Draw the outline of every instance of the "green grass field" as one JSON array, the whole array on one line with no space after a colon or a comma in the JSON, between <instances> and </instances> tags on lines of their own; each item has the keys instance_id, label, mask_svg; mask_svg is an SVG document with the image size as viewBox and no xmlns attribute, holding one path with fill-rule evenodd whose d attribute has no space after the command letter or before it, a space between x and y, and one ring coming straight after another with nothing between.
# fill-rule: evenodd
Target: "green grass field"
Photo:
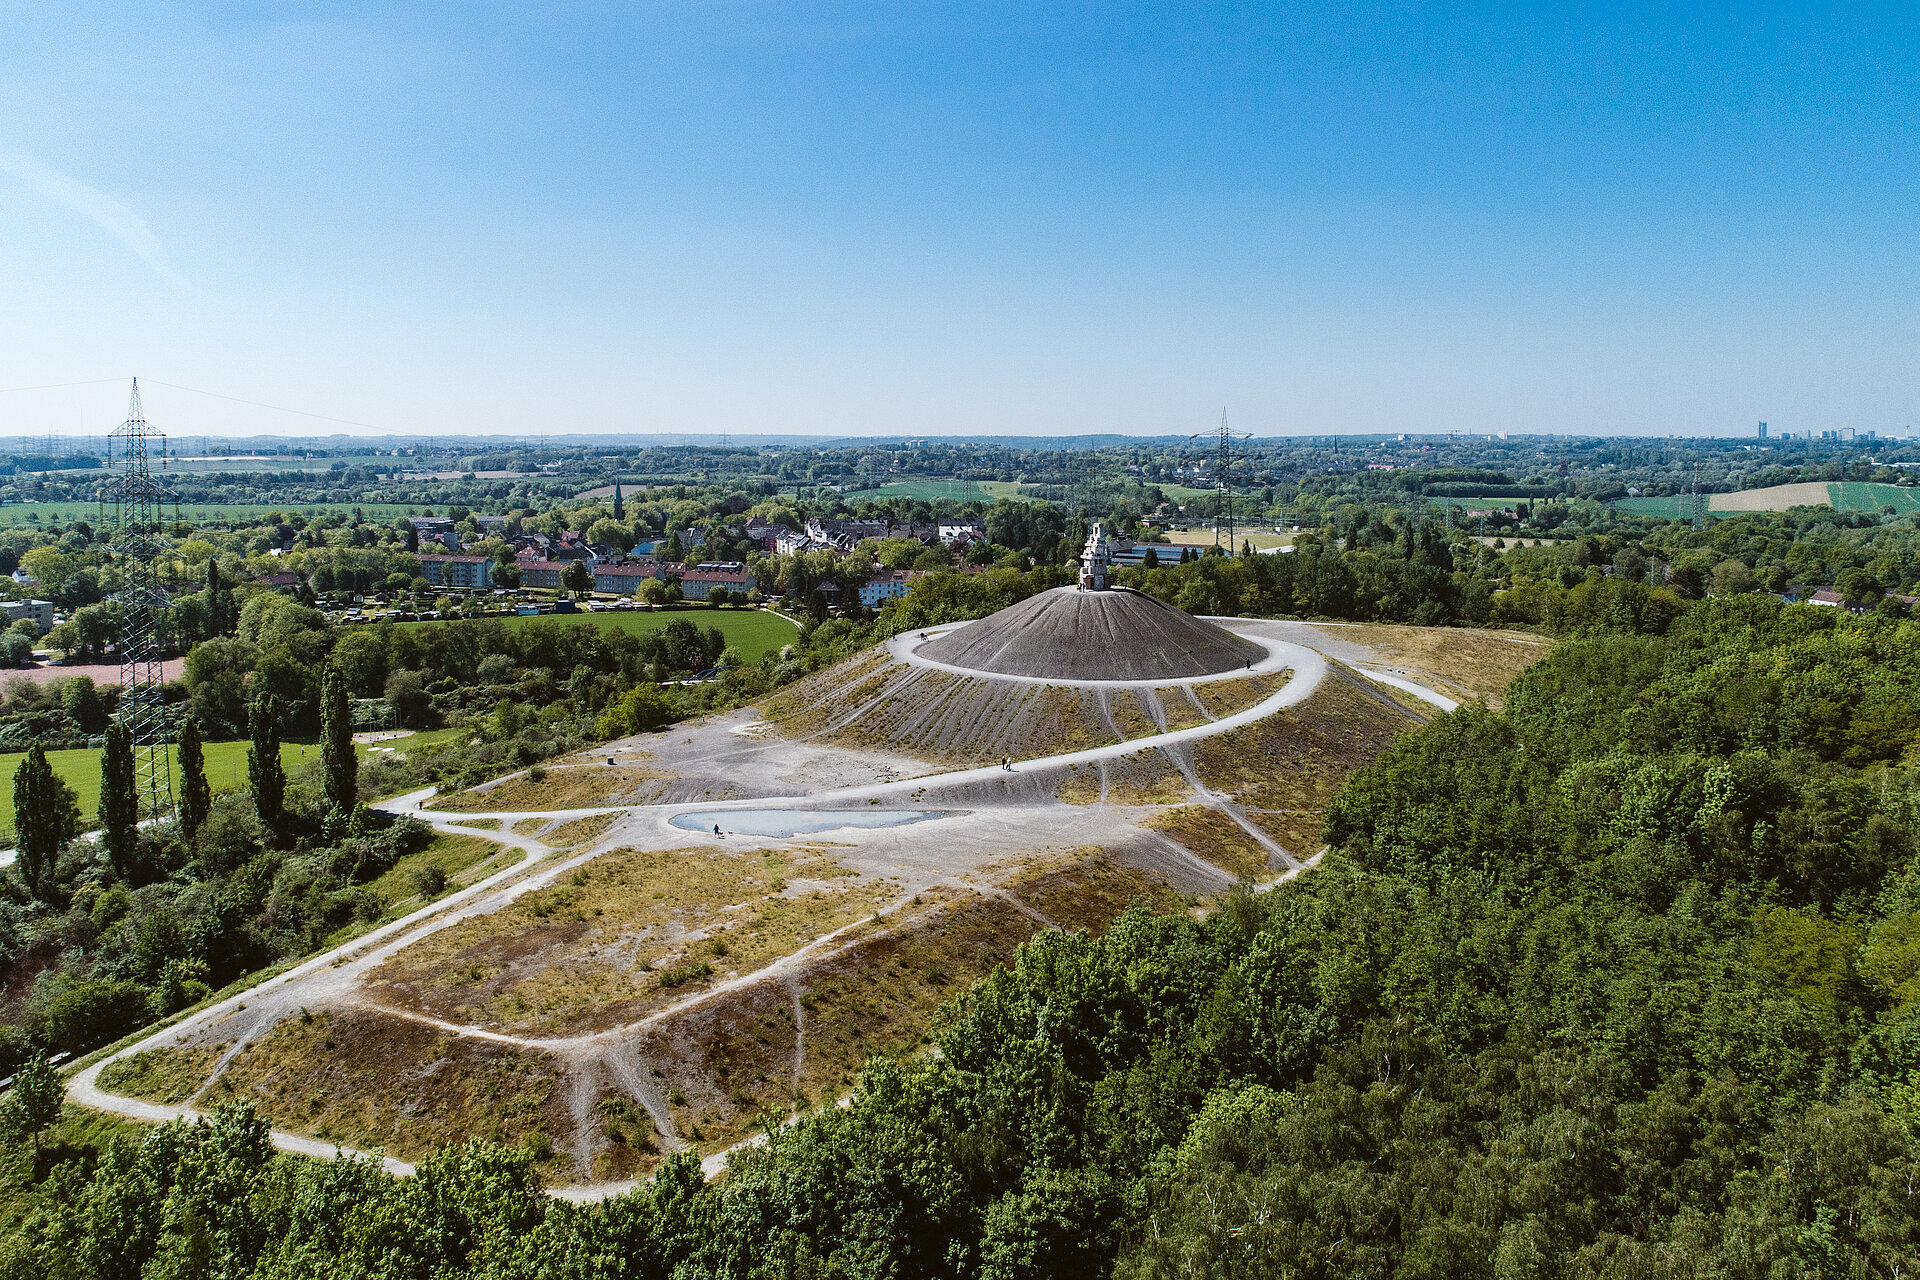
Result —
<instances>
[{"instance_id":1,"label":"green grass field","mask_svg":"<svg viewBox=\"0 0 1920 1280\"><path fill-rule=\"evenodd\" d=\"M83 818L90 823L95 820L100 790L99 749L66 749L46 753L55 773L75 791ZM206 744L205 753L208 780L216 793L245 788L247 780L246 757L248 742L240 741ZM0 831L13 831L13 776L25 753L0 754ZM289 775L298 769L308 753L318 753L319 747L313 744L282 743L281 755ZM169 750L177 787L178 775L177 751Z\"/></svg>"},{"instance_id":2,"label":"green grass field","mask_svg":"<svg viewBox=\"0 0 1920 1280\"><path fill-rule=\"evenodd\" d=\"M1003 497L1017 497L1019 486L1016 482L988 481L969 481L946 478L918 478L911 480L890 482L872 489L850 490L844 496L850 501L883 501L893 497L932 502L944 500L992 502Z\"/></svg>"},{"instance_id":3,"label":"green grass field","mask_svg":"<svg viewBox=\"0 0 1920 1280\"><path fill-rule=\"evenodd\" d=\"M587 624L641 634L659 629L678 616L703 627L715 626L750 663L788 643L798 635L798 627L783 617L763 610L693 608L653 611L585 612L569 615L514 616L498 620L508 628L539 624L579 625ZM398 623L401 627L425 627L443 625L435 622Z\"/></svg>"},{"instance_id":4,"label":"green grass field","mask_svg":"<svg viewBox=\"0 0 1920 1280\"><path fill-rule=\"evenodd\" d=\"M1920 511L1920 488L1906 488L1890 484L1857 482L1830 482L1827 486L1830 498L1836 510L1846 512L1878 512L1889 505L1902 515Z\"/></svg>"},{"instance_id":5,"label":"green grass field","mask_svg":"<svg viewBox=\"0 0 1920 1280\"><path fill-rule=\"evenodd\" d=\"M49 750L48 759L56 774L76 792L83 818L91 824L96 816L100 786L98 749ZM247 787L247 740L207 743L204 750L209 781L216 794ZM0 754L0 831L11 832L13 824L12 778L24 753ZM408 753L472 735L467 729L440 729L375 744ZM310 755L317 756L320 747L314 743L283 742L281 749L283 765L292 776ZM179 776L176 750L169 750L176 789ZM367 743L355 747L363 761L367 756Z\"/></svg>"},{"instance_id":6,"label":"green grass field","mask_svg":"<svg viewBox=\"0 0 1920 1280\"><path fill-rule=\"evenodd\" d=\"M1683 519L1691 517L1691 497L1687 495L1670 495L1615 499L1608 504L1617 511L1627 514L1667 519ZM1724 513L1713 513L1723 517L1729 513Z\"/></svg>"}]
</instances>

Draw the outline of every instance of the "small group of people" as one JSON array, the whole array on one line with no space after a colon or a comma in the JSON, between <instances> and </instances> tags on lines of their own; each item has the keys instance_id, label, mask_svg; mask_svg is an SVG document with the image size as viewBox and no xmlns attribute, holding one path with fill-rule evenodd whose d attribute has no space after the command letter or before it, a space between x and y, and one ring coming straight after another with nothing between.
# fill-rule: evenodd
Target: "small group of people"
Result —
<instances>
[{"instance_id":1,"label":"small group of people","mask_svg":"<svg viewBox=\"0 0 1920 1280\"><path fill-rule=\"evenodd\" d=\"M1001 763L1001 767L1003 771L1011 771L1011 756L1003 756Z\"/></svg>"}]
</instances>

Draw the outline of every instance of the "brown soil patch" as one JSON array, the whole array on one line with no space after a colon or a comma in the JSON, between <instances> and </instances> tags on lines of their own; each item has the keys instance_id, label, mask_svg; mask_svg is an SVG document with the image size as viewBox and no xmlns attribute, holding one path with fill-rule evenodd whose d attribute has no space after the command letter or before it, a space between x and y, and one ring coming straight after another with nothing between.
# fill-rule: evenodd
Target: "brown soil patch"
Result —
<instances>
[{"instance_id":1,"label":"brown soil patch","mask_svg":"<svg viewBox=\"0 0 1920 1280\"><path fill-rule=\"evenodd\" d=\"M1270 853L1228 816L1216 809L1199 805L1185 805L1150 816L1148 825L1166 834L1194 853L1238 878L1258 880L1269 871Z\"/></svg>"},{"instance_id":2,"label":"brown soil patch","mask_svg":"<svg viewBox=\"0 0 1920 1280\"><path fill-rule=\"evenodd\" d=\"M751 972L832 930L865 918L897 897L891 881L862 879L829 859L802 853L701 848L666 852L616 850L575 869L555 884L523 894L495 913L462 921L419 941L368 975L368 988L376 1000L444 1019L522 1034L563 1034L621 1026L738 973Z\"/></svg>"},{"instance_id":3,"label":"brown soil patch","mask_svg":"<svg viewBox=\"0 0 1920 1280\"><path fill-rule=\"evenodd\" d=\"M1158 734L1161 730L1146 699L1146 691L1135 689L1119 689L1108 692L1109 715L1127 740Z\"/></svg>"},{"instance_id":4,"label":"brown soil patch","mask_svg":"<svg viewBox=\"0 0 1920 1280\"><path fill-rule=\"evenodd\" d=\"M1192 795L1191 788L1184 776L1163 750L1153 749L1106 762L1108 773L1108 801L1117 805L1158 805L1179 803Z\"/></svg>"},{"instance_id":5,"label":"brown soil patch","mask_svg":"<svg viewBox=\"0 0 1920 1280\"><path fill-rule=\"evenodd\" d=\"M556 1149L565 1149L573 1126L558 1089L560 1067L550 1055L533 1050L447 1034L426 1025L363 1011L321 1011L286 1019L238 1055L208 1092L209 1101L246 1097L277 1127L365 1148L380 1147L414 1161L437 1145L475 1135L511 1144L542 1131ZM578 1176L567 1156L556 1154L550 1169L557 1177Z\"/></svg>"},{"instance_id":6,"label":"brown soil patch","mask_svg":"<svg viewBox=\"0 0 1920 1280\"><path fill-rule=\"evenodd\" d=\"M1268 810L1323 810L1348 773L1372 762L1396 736L1417 723L1410 715L1374 696L1361 677L1343 674L1336 667L1325 682L1305 701L1227 733L1206 738L1192 744L1196 771L1209 788L1231 794L1240 804Z\"/></svg>"},{"instance_id":7,"label":"brown soil patch","mask_svg":"<svg viewBox=\"0 0 1920 1280\"><path fill-rule=\"evenodd\" d=\"M106 1092L166 1104L185 1102L204 1084L224 1047L181 1048L168 1047L145 1051L107 1064L98 1075L98 1086Z\"/></svg>"}]
</instances>

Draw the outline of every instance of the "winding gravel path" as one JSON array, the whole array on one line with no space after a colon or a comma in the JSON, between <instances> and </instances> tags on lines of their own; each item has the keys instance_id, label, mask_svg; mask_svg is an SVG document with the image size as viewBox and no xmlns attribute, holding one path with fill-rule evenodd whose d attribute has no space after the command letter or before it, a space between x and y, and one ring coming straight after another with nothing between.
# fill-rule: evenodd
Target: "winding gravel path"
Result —
<instances>
[{"instance_id":1,"label":"winding gravel path","mask_svg":"<svg viewBox=\"0 0 1920 1280\"><path fill-rule=\"evenodd\" d=\"M310 959L284 973L200 1011L78 1071L68 1083L69 1102L151 1123L198 1118L204 1113L192 1104L161 1104L109 1094L97 1082L104 1066L133 1054L178 1043L254 1005L258 1010L240 1039L259 1034L292 1009L290 987L304 983L300 995L313 1004L348 996L362 974L420 938L497 905L494 892L559 852L548 845L510 830L515 821L535 817L556 822L603 814L650 810L660 814L795 807L830 808L839 803L909 797L925 790L1004 778L996 765L777 797L658 805L609 806L537 811L455 812L422 809L436 789L419 789L377 807L419 817L439 831L478 836L523 851L523 859L452 895ZM1016 772L1094 763L1229 732L1308 699L1328 676L1328 661L1321 654L1268 633L1258 619L1211 619L1268 648L1268 657L1252 667L1252 675L1294 672L1285 687L1251 707L1213 721L1144 738L1017 762ZM1129 681L1068 681L989 676L916 657L919 632L887 643L895 657L910 664L1012 682L1107 688L1156 687L1247 677L1245 670L1187 680ZM789 975L796 965L834 947L855 924L825 935L777 961L647 1017L651 1023L733 988ZM539 1041L419 1017L451 1032L548 1050L584 1049L633 1028ZM367 1152L274 1129L270 1139L278 1149L318 1158ZM1365 674L1450 711L1455 703L1398 675L1367 669ZM622 1193L636 1184L626 1181L578 1184L555 1192L576 1201ZM393 1157L382 1157L389 1172L409 1175L414 1167ZM702 1161L711 1174L722 1166L725 1152ZM498 830L474 829L472 822L498 819ZM1317 856L1280 877L1287 881L1318 860ZM928 629L928 637L953 628Z\"/></svg>"}]
</instances>

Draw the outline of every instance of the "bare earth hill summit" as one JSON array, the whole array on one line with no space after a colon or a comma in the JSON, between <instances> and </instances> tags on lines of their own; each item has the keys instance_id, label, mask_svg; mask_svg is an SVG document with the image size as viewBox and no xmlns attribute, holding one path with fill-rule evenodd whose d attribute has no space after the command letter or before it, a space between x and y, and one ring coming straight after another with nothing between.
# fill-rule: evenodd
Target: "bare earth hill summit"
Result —
<instances>
[{"instance_id":1,"label":"bare earth hill summit","mask_svg":"<svg viewBox=\"0 0 1920 1280\"><path fill-rule=\"evenodd\" d=\"M1057 680L1178 680L1230 671L1266 658L1265 649L1144 593L1121 588L1099 591L1065 587L1044 592L920 646L915 653L926 659L983 673Z\"/></svg>"}]
</instances>

